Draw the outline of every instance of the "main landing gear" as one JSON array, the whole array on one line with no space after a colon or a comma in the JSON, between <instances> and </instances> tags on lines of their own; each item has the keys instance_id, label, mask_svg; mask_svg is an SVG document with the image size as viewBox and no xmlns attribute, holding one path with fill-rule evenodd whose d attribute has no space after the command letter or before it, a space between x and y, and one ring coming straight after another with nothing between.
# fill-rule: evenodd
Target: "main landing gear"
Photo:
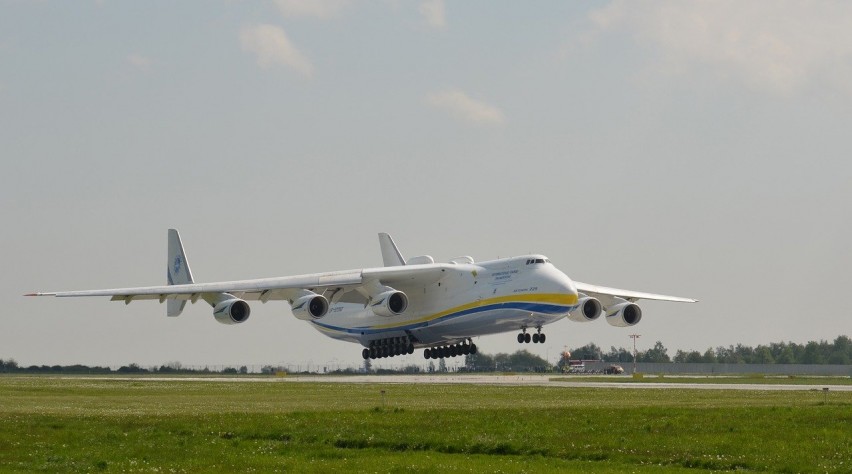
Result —
<instances>
[{"instance_id":1,"label":"main landing gear","mask_svg":"<svg viewBox=\"0 0 852 474\"><path fill-rule=\"evenodd\" d=\"M424 350L424 359L435 359L453 357L464 355L477 354L477 347L469 338L468 341L464 343L447 346L428 348Z\"/></svg>"},{"instance_id":2,"label":"main landing gear","mask_svg":"<svg viewBox=\"0 0 852 474\"><path fill-rule=\"evenodd\" d=\"M541 332L541 326L538 326L535 334L530 334L526 332L527 328L525 327L522 328L522 332L518 334L517 339L518 343L545 343L546 339L546 335Z\"/></svg>"},{"instance_id":3,"label":"main landing gear","mask_svg":"<svg viewBox=\"0 0 852 474\"><path fill-rule=\"evenodd\" d=\"M407 337L394 337L369 342L369 348L362 349L362 355L363 359L371 359L393 357L398 355L413 354L415 348L413 342Z\"/></svg>"}]
</instances>

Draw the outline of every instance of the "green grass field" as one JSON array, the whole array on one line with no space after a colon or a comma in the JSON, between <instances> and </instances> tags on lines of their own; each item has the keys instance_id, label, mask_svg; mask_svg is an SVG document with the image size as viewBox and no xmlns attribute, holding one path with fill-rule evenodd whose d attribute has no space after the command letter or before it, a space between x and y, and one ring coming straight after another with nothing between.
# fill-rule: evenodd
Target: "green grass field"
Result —
<instances>
[{"instance_id":1,"label":"green grass field","mask_svg":"<svg viewBox=\"0 0 852 474\"><path fill-rule=\"evenodd\" d=\"M773 472L852 472L852 392L830 392L827 396L820 391L756 391L599 389L454 385L400 385L293 383L279 381L264 383L195 381L104 380L84 378L0 377L0 470L58 472L109 471L145 472L276 471L321 472L343 469L361 472L642 472L713 470L743 470Z\"/></svg>"}]
</instances>

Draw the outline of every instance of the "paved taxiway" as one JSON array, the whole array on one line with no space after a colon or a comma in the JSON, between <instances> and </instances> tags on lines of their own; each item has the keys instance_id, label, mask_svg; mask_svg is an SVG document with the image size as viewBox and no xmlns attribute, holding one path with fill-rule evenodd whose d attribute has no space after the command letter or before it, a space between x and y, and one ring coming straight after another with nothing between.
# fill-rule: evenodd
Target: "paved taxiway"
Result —
<instances>
[{"instance_id":1,"label":"paved taxiway","mask_svg":"<svg viewBox=\"0 0 852 474\"><path fill-rule=\"evenodd\" d=\"M558 380L553 380L555 375L475 375L471 374L457 375L362 375L340 376L306 375L290 375L279 377L180 377L103 377L110 380L124 379L138 381L193 381L226 382L289 383L311 382L316 383L409 384L464 384L487 385L602 388L643 389L680 389L725 390L788 391L820 391L827 387L832 391L852 392L852 385L832 385L830 383L815 385L707 383L623 382L597 382L585 380L572 381L569 377L558 376Z\"/></svg>"}]
</instances>

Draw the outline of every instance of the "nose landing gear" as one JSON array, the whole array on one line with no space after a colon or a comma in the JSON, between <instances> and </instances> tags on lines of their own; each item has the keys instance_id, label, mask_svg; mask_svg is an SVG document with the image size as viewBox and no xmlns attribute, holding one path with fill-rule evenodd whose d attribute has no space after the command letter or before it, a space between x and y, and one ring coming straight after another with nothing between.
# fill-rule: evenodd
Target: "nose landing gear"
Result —
<instances>
[{"instance_id":1,"label":"nose landing gear","mask_svg":"<svg viewBox=\"0 0 852 474\"><path fill-rule=\"evenodd\" d=\"M546 335L541 332L541 326L536 326L537 332L532 335L526 332L528 328L524 327L521 328L522 332L518 334L517 339L519 343L544 343L546 340Z\"/></svg>"}]
</instances>

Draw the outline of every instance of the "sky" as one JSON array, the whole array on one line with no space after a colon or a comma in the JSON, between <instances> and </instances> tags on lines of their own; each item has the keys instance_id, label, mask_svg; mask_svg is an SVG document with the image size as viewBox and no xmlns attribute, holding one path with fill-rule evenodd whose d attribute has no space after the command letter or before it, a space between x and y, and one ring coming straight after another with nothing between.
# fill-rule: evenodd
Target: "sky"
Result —
<instances>
[{"instance_id":1,"label":"sky","mask_svg":"<svg viewBox=\"0 0 852 474\"><path fill-rule=\"evenodd\" d=\"M635 332L640 350L660 340L670 351L786 341L801 343L852 334L852 313L844 301L850 285L852 226L852 3L837 1L619 1L564 2L283 0L264 2L220 1L149 2L0 0L0 231L3 302L0 356L27 365L80 364L117 366L127 364L360 366L360 346L327 338L292 315L283 302L253 303L250 320L237 326L217 325L207 304L190 305L179 318L166 318L165 306L147 300L126 306L106 299L24 298L26 292L165 285L166 229L179 228L196 281L208 282L382 266L377 233L390 232L406 257L428 254L440 262L463 254L482 260L540 252L573 279L599 285L697 298L698 305L643 301L643 320L632 329L564 320L546 327L547 343L518 346L514 333L477 338L479 349L490 354L526 349L554 361L566 346L630 347ZM419 353L375 362L374 367L425 363Z\"/></svg>"}]
</instances>

